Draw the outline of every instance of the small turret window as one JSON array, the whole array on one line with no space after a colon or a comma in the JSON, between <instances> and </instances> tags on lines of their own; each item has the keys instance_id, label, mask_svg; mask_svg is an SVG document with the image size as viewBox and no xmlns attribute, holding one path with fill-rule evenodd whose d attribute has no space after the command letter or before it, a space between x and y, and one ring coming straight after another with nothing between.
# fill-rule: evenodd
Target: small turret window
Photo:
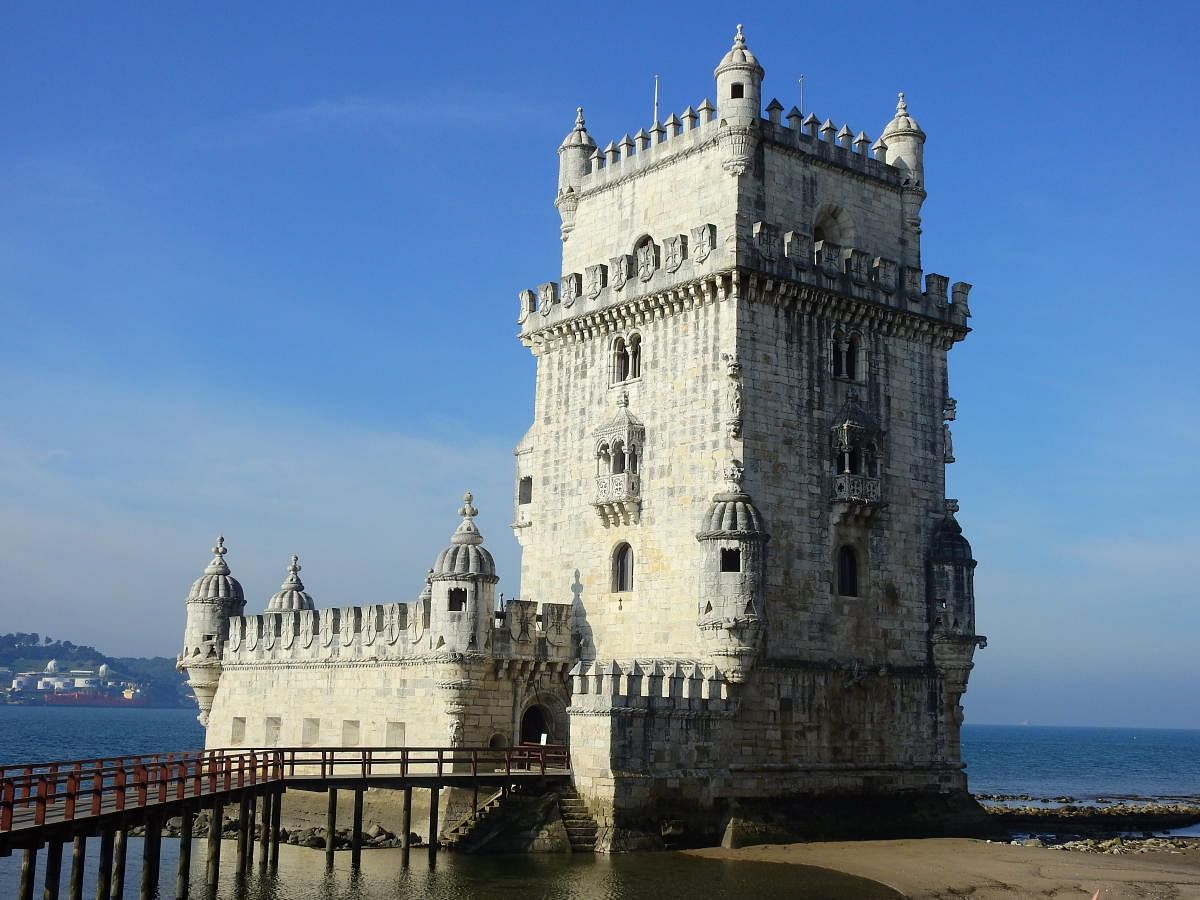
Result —
<instances>
[{"instance_id":1,"label":"small turret window","mask_svg":"<svg viewBox=\"0 0 1200 900\"><path fill-rule=\"evenodd\" d=\"M720 552L720 560L721 572L726 573L736 573L741 571L741 550L737 548L723 548Z\"/></svg>"},{"instance_id":2,"label":"small turret window","mask_svg":"<svg viewBox=\"0 0 1200 900\"><path fill-rule=\"evenodd\" d=\"M840 596L857 597L859 593L858 560L856 551L850 545L844 545L839 549L837 559L837 591Z\"/></svg>"},{"instance_id":3,"label":"small turret window","mask_svg":"<svg viewBox=\"0 0 1200 900\"><path fill-rule=\"evenodd\" d=\"M614 592L627 592L633 590L633 570L634 558L631 546L626 543L620 543L613 553L612 582Z\"/></svg>"},{"instance_id":4,"label":"small turret window","mask_svg":"<svg viewBox=\"0 0 1200 900\"><path fill-rule=\"evenodd\" d=\"M641 337L637 333L630 336L628 344L629 360L629 378L640 378Z\"/></svg>"},{"instance_id":5,"label":"small turret window","mask_svg":"<svg viewBox=\"0 0 1200 900\"><path fill-rule=\"evenodd\" d=\"M730 99L744 99L744 84L736 82L730 85Z\"/></svg>"},{"instance_id":6,"label":"small turret window","mask_svg":"<svg viewBox=\"0 0 1200 900\"><path fill-rule=\"evenodd\" d=\"M461 588L453 588L448 591L448 610L454 612L460 612L464 610L467 598L467 593L465 589Z\"/></svg>"},{"instance_id":7,"label":"small turret window","mask_svg":"<svg viewBox=\"0 0 1200 900\"><path fill-rule=\"evenodd\" d=\"M524 505L531 503L532 497L532 476L525 476L520 479L518 489L518 505Z\"/></svg>"}]
</instances>

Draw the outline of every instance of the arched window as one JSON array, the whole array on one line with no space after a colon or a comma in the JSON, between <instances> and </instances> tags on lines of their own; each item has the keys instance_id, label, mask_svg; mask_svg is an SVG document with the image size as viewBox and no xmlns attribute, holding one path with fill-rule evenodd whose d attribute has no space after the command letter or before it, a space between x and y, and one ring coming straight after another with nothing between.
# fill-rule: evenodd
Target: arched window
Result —
<instances>
[{"instance_id":1,"label":"arched window","mask_svg":"<svg viewBox=\"0 0 1200 900\"><path fill-rule=\"evenodd\" d=\"M858 334L847 334L839 330L834 332L832 344L832 371L834 376L855 380L859 380L861 368L860 359L862 355L861 348L861 340Z\"/></svg>"},{"instance_id":2,"label":"arched window","mask_svg":"<svg viewBox=\"0 0 1200 900\"><path fill-rule=\"evenodd\" d=\"M843 247L854 246L855 228L849 216L842 208L834 206L826 206L819 211L814 221L813 230L814 241L828 241Z\"/></svg>"},{"instance_id":3,"label":"arched window","mask_svg":"<svg viewBox=\"0 0 1200 900\"><path fill-rule=\"evenodd\" d=\"M626 592L633 590L633 567L634 561L632 547L626 543L621 543L616 548L613 555L612 577L613 591L618 592Z\"/></svg>"},{"instance_id":4,"label":"arched window","mask_svg":"<svg viewBox=\"0 0 1200 900\"><path fill-rule=\"evenodd\" d=\"M842 596L854 597L858 596L858 563L857 554L853 547L844 544L838 551L837 562L837 593Z\"/></svg>"},{"instance_id":5,"label":"arched window","mask_svg":"<svg viewBox=\"0 0 1200 900\"><path fill-rule=\"evenodd\" d=\"M611 456L609 447L607 443L602 443L597 451L597 477L609 474L611 463Z\"/></svg>"},{"instance_id":6,"label":"arched window","mask_svg":"<svg viewBox=\"0 0 1200 900\"><path fill-rule=\"evenodd\" d=\"M631 444L628 449L626 455L626 464L628 471L632 474L638 473L638 451L636 446Z\"/></svg>"},{"instance_id":7,"label":"arched window","mask_svg":"<svg viewBox=\"0 0 1200 900\"><path fill-rule=\"evenodd\" d=\"M613 365L613 383L619 383L628 380L630 376L630 356L625 339L619 336L613 343L614 360Z\"/></svg>"},{"instance_id":8,"label":"arched window","mask_svg":"<svg viewBox=\"0 0 1200 900\"><path fill-rule=\"evenodd\" d=\"M619 441L613 443L611 466L611 470L612 474L623 474L626 470L626 455L623 444Z\"/></svg>"},{"instance_id":9,"label":"arched window","mask_svg":"<svg viewBox=\"0 0 1200 900\"><path fill-rule=\"evenodd\" d=\"M628 345L629 367L628 378L640 378L640 373L641 343L641 338L639 334L634 334L629 337Z\"/></svg>"}]
</instances>

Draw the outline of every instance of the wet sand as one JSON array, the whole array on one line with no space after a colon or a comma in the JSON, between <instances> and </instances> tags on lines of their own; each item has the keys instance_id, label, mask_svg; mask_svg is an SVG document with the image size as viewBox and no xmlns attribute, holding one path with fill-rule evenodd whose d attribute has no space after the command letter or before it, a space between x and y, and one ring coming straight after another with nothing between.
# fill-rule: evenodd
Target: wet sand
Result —
<instances>
[{"instance_id":1,"label":"wet sand","mask_svg":"<svg viewBox=\"0 0 1200 900\"><path fill-rule=\"evenodd\" d=\"M1018 898L1049 898L1053 900L1089 900L1099 891L1100 900L1177 900L1200 899L1200 844L1178 854L1157 852L1109 856L956 838L947 838L752 846L738 849L715 848L685 851L702 857L818 866L867 878L889 886L911 898L999 900Z\"/></svg>"}]
</instances>

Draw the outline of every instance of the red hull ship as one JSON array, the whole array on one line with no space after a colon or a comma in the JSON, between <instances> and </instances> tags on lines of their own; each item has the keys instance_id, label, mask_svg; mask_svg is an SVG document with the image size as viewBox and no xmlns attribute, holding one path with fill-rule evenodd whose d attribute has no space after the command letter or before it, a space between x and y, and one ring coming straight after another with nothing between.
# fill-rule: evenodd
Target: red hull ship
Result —
<instances>
[{"instance_id":1,"label":"red hull ship","mask_svg":"<svg viewBox=\"0 0 1200 900\"><path fill-rule=\"evenodd\" d=\"M63 692L45 694L44 701L46 705L78 706L89 707L141 707L147 705L146 698L139 696L128 698L122 695L112 695L82 692Z\"/></svg>"}]
</instances>

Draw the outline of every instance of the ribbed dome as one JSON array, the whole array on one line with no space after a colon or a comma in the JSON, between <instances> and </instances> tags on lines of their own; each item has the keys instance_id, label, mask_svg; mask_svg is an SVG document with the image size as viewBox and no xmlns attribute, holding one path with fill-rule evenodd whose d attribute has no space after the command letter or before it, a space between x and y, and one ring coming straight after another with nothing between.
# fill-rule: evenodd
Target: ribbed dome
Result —
<instances>
[{"instance_id":1,"label":"ribbed dome","mask_svg":"<svg viewBox=\"0 0 1200 900\"><path fill-rule=\"evenodd\" d=\"M932 542L930 556L931 562L956 564L973 563L972 549L967 539L963 536L961 527L951 513L942 522L935 533Z\"/></svg>"},{"instance_id":2,"label":"ribbed dome","mask_svg":"<svg viewBox=\"0 0 1200 900\"><path fill-rule=\"evenodd\" d=\"M574 129L565 137L559 149L578 147L592 149L596 148L596 143L587 131L583 113L583 107L578 107Z\"/></svg>"},{"instance_id":3,"label":"ribbed dome","mask_svg":"<svg viewBox=\"0 0 1200 900\"><path fill-rule=\"evenodd\" d=\"M288 575L281 586L280 591L271 597L266 608L266 612L278 612L300 610L311 610L316 607L312 597L306 592L305 588L298 575L301 568L297 556L293 555L289 566Z\"/></svg>"},{"instance_id":4,"label":"ribbed dome","mask_svg":"<svg viewBox=\"0 0 1200 900\"><path fill-rule=\"evenodd\" d=\"M469 491L464 494L464 503L459 512L463 519L451 538L451 544L438 555L433 568L433 577L475 576L495 579L495 565L492 555L482 545L483 539L473 520L479 511L472 505L472 495Z\"/></svg>"},{"instance_id":5,"label":"ribbed dome","mask_svg":"<svg viewBox=\"0 0 1200 900\"><path fill-rule=\"evenodd\" d=\"M926 136L915 118L910 116L906 102L904 92L899 92L896 113L894 117L885 128L881 137L886 145L886 138L896 135L907 134L916 136L923 140Z\"/></svg>"},{"instance_id":6,"label":"ribbed dome","mask_svg":"<svg viewBox=\"0 0 1200 900\"><path fill-rule=\"evenodd\" d=\"M736 460L726 468L727 489L716 494L705 515L701 529L697 536L701 540L725 538L751 538L766 539L767 535L761 515L753 503L750 496L741 489L742 467Z\"/></svg>"},{"instance_id":7,"label":"ribbed dome","mask_svg":"<svg viewBox=\"0 0 1200 900\"><path fill-rule=\"evenodd\" d=\"M761 67L753 53L747 47L743 32L743 26L738 24L732 48L726 53L715 71L717 73L728 67L740 67L757 68L762 73Z\"/></svg>"},{"instance_id":8,"label":"ribbed dome","mask_svg":"<svg viewBox=\"0 0 1200 900\"><path fill-rule=\"evenodd\" d=\"M193 583L187 601L210 601L214 600L231 601L236 604L244 604L244 595L242 587L238 581L230 575L230 570L223 558L227 551L223 537L219 536L213 549L214 557L205 570L203 575Z\"/></svg>"}]
</instances>

